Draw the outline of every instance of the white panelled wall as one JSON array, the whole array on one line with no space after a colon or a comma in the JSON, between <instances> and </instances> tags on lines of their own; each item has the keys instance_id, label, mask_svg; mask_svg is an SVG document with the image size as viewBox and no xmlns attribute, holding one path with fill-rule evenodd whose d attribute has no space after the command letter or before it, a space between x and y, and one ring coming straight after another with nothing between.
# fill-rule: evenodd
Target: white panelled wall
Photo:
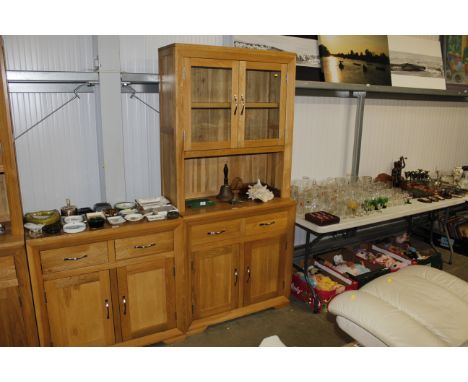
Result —
<instances>
[{"instance_id":1,"label":"white panelled wall","mask_svg":"<svg viewBox=\"0 0 468 382\"><path fill-rule=\"evenodd\" d=\"M85 94L16 142L24 211L28 211L61 207L68 196L79 206L90 206L101 200L94 95ZM385 100L368 100L365 105L360 173L364 175L376 175L382 172L390 172L393 162L403 155L408 157L407 169L417 168L449 170L456 165L468 164L468 105L463 103ZM317 179L350 174L356 103L355 99L297 96L295 105L292 178L299 178L305 175ZM159 115L127 94L121 95L126 197L129 201L138 197L153 196L160 193L159 143ZM40 70L93 71L94 62L92 37L88 36L4 36L8 70ZM157 48L176 42L216 45L226 45L230 40L229 36L120 36L120 67L123 72L158 73ZM66 94L10 94L15 135L72 96ZM143 100L158 109L158 94L138 94ZM303 233L296 230L296 245L304 241Z\"/></svg>"}]
</instances>

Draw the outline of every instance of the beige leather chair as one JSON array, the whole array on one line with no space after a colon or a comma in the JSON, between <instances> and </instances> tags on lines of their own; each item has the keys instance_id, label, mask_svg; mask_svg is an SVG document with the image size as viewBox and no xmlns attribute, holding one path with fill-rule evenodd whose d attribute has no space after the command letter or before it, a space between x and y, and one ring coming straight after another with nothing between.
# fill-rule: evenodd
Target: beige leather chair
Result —
<instances>
[{"instance_id":1,"label":"beige leather chair","mask_svg":"<svg viewBox=\"0 0 468 382\"><path fill-rule=\"evenodd\" d=\"M468 346L468 283L448 273L426 266L415 265L404 268L397 272L382 276L369 283L357 291L349 291L335 297L329 304L329 311L337 316L337 325L362 345L367 346Z\"/></svg>"}]
</instances>

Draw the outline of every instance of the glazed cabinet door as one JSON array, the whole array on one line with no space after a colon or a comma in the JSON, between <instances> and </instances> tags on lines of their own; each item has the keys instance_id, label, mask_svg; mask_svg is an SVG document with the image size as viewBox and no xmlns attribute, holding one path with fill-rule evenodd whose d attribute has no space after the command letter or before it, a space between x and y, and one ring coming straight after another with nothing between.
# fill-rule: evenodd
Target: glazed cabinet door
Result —
<instances>
[{"instance_id":1,"label":"glazed cabinet door","mask_svg":"<svg viewBox=\"0 0 468 382\"><path fill-rule=\"evenodd\" d=\"M287 65L283 64L251 62L240 61L240 102L238 139L240 147L249 147L283 145L284 141L286 114L286 81Z\"/></svg>"},{"instance_id":2,"label":"glazed cabinet door","mask_svg":"<svg viewBox=\"0 0 468 382\"><path fill-rule=\"evenodd\" d=\"M20 287L15 267L14 256L5 256L0 258L0 346L26 346L28 345L23 316L21 296Z\"/></svg>"},{"instance_id":3,"label":"glazed cabinet door","mask_svg":"<svg viewBox=\"0 0 468 382\"><path fill-rule=\"evenodd\" d=\"M237 146L237 118L239 111L238 78L239 62L231 60L216 60L196 58L186 58L183 74L185 87L184 92L185 107L184 118L184 151L231 148Z\"/></svg>"},{"instance_id":4,"label":"glazed cabinet door","mask_svg":"<svg viewBox=\"0 0 468 382\"><path fill-rule=\"evenodd\" d=\"M244 305L252 304L278 296L282 293L284 278L284 263L286 247L286 235L263 240L259 240L245 243L244 256L245 256L244 265Z\"/></svg>"},{"instance_id":5,"label":"glazed cabinet door","mask_svg":"<svg viewBox=\"0 0 468 382\"><path fill-rule=\"evenodd\" d=\"M120 314L122 326L122 336L124 341L176 327L175 275L173 258L162 258L154 261L123 267L117 269L120 306Z\"/></svg>"},{"instance_id":6,"label":"glazed cabinet door","mask_svg":"<svg viewBox=\"0 0 468 382\"><path fill-rule=\"evenodd\" d=\"M109 274L108 270L45 281L44 283L45 295L50 330L51 340L50 346L98 346L113 345L115 340Z\"/></svg>"},{"instance_id":7,"label":"glazed cabinet door","mask_svg":"<svg viewBox=\"0 0 468 382\"><path fill-rule=\"evenodd\" d=\"M196 319L205 317L231 310L237 307L240 269L239 268L239 244L216 247L214 248L192 252L192 318Z\"/></svg>"}]
</instances>

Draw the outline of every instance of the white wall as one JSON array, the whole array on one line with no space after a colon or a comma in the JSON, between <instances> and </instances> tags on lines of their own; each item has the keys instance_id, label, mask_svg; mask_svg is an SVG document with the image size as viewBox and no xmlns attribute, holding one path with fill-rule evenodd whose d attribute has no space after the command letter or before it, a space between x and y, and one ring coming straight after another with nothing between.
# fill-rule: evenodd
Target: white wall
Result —
<instances>
[{"instance_id":1,"label":"white wall","mask_svg":"<svg viewBox=\"0 0 468 382\"><path fill-rule=\"evenodd\" d=\"M468 164L468 105L463 103L380 100L366 100L361 159L361 174L372 175L390 171L392 162L402 155L408 156L407 168L449 169L458 164ZM60 207L66 197L71 197L79 205L91 205L99 199L94 106L94 95L86 95L81 101L70 105L44 124L25 136L23 142L18 142L17 151L24 207L25 211ZM355 112L355 100L337 98L297 96L295 104L295 121L293 145L293 179L306 175L319 179L350 174ZM159 154L159 115L126 94L122 94L122 118L124 133L125 171L127 199L160 193ZM41 36L37 37L19 36L5 36L8 69L35 70L89 70L93 68L92 39L88 36ZM157 73L157 48L174 42L182 42L221 45L230 39L225 36L120 36L121 71ZM15 131L19 132L63 100L67 99L67 95L11 95ZM158 109L158 94L140 95L147 102ZM52 172L41 158L54 160ZM63 149L71 140L75 143L72 151ZM297 232L297 244L303 240L303 234Z\"/></svg>"}]
</instances>

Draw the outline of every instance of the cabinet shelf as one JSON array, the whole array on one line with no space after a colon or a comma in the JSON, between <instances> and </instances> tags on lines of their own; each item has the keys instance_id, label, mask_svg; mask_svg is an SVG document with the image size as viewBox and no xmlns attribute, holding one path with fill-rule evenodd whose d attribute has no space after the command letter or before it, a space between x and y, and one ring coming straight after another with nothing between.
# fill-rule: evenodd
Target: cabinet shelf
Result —
<instances>
[{"instance_id":1,"label":"cabinet shelf","mask_svg":"<svg viewBox=\"0 0 468 382\"><path fill-rule=\"evenodd\" d=\"M192 102L192 109L227 109L231 108L231 103L229 102Z\"/></svg>"},{"instance_id":2,"label":"cabinet shelf","mask_svg":"<svg viewBox=\"0 0 468 382\"><path fill-rule=\"evenodd\" d=\"M320 96L343 97L353 97L354 93L365 92L367 98L407 99L437 101L460 102L468 102L468 89L464 90L444 90L413 88L376 85L354 84L332 83L312 81L296 81L296 95L311 95Z\"/></svg>"},{"instance_id":3,"label":"cabinet shelf","mask_svg":"<svg viewBox=\"0 0 468 382\"><path fill-rule=\"evenodd\" d=\"M223 149L201 150L193 150L184 152L184 159L203 158L215 157L224 156L230 156L248 154L276 153L284 151L284 147L282 144L277 146L252 147L236 148Z\"/></svg>"},{"instance_id":4,"label":"cabinet shelf","mask_svg":"<svg viewBox=\"0 0 468 382\"><path fill-rule=\"evenodd\" d=\"M245 108L279 108L279 103L267 102L247 102L245 106L247 107Z\"/></svg>"}]
</instances>

